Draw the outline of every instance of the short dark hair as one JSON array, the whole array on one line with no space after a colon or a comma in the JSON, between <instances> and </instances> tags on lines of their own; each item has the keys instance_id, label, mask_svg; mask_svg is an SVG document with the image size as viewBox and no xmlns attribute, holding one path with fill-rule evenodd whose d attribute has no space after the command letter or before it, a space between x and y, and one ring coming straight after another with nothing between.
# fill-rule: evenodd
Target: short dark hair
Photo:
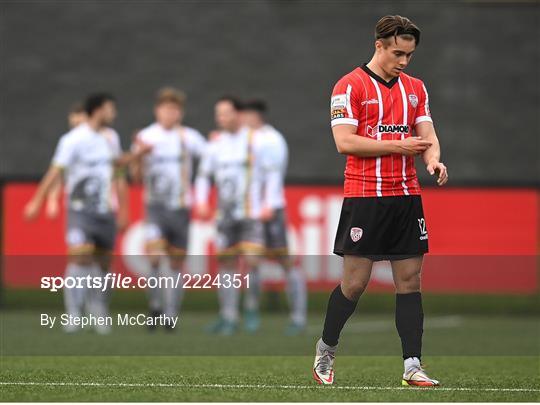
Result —
<instances>
[{"instance_id":1,"label":"short dark hair","mask_svg":"<svg viewBox=\"0 0 540 405\"><path fill-rule=\"evenodd\" d=\"M385 39L393 37L397 43L397 37L399 36L409 40L415 40L415 44L418 45L420 41L420 29L407 18L399 15L388 15L381 18L377 23L375 29L375 40Z\"/></svg>"},{"instance_id":2,"label":"short dark hair","mask_svg":"<svg viewBox=\"0 0 540 405\"><path fill-rule=\"evenodd\" d=\"M236 111L240 111L244 108L244 104L242 102L238 97L230 95L225 95L220 97L217 101L217 103L222 102L227 102L231 103Z\"/></svg>"},{"instance_id":3,"label":"short dark hair","mask_svg":"<svg viewBox=\"0 0 540 405\"><path fill-rule=\"evenodd\" d=\"M96 109L100 108L104 104L109 101L115 102L115 98L109 93L103 92L98 93L93 93L87 97L84 103L84 109L90 117Z\"/></svg>"},{"instance_id":4,"label":"short dark hair","mask_svg":"<svg viewBox=\"0 0 540 405\"><path fill-rule=\"evenodd\" d=\"M267 105L265 101L261 99L252 99L245 102L244 101L243 109L247 111L255 111L261 114L265 114L266 113L268 109Z\"/></svg>"}]
</instances>

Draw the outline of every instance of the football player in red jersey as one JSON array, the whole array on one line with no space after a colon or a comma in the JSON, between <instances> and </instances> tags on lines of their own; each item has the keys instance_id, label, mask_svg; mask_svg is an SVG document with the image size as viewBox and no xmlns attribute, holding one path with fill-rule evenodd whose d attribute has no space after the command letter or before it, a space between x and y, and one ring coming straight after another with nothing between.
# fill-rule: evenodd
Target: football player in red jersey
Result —
<instances>
[{"instance_id":1,"label":"football player in red jersey","mask_svg":"<svg viewBox=\"0 0 540 405\"><path fill-rule=\"evenodd\" d=\"M352 314L369 281L373 262L390 259L396 292L396 327L402 343L404 370L402 384L408 386L437 386L439 382L427 376L420 363L423 327L423 315L420 279L423 257L428 250L428 236L414 163L414 156L421 155L430 174L437 174L437 184L443 186L448 180L447 168L440 161L440 147L431 116L427 91L422 81L403 73L420 41L420 29L408 19L397 15L382 17L375 27L375 52L369 63L355 69L340 79L334 87L331 102L331 115L332 129L338 152L347 156L343 206L335 242L334 253L344 257L343 281L332 291L329 301L322 336L317 343L313 374L319 384L332 384L334 380L334 360L340 333L347 320Z\"/></svg>"}]
</instances>

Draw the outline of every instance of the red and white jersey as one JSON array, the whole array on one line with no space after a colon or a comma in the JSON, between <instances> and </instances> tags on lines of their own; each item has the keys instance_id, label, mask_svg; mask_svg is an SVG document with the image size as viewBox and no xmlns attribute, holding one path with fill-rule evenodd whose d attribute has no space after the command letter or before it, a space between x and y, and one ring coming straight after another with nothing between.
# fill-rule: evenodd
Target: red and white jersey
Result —
<instances>
[{"instance_id":1,"label":"red and white jersey","mask_svg":"<svg viewBox=\"0 0 540 405\"><path fill-rule=\"evenodd\" d=\"M331 100L331 126L346 124L357 126L357 135L377 140L399 140L412 136L413 130L418 123L426 121L432 122L429 108L427 91L422 81L403 73L389 82L385 81L364 65L343 76L334 87ZM345 172L344 197L373 197L415 195L421 194L414 164L414 157L393 154L385 156L364 158L348 155Z\"/></svg>"}]
</instances>

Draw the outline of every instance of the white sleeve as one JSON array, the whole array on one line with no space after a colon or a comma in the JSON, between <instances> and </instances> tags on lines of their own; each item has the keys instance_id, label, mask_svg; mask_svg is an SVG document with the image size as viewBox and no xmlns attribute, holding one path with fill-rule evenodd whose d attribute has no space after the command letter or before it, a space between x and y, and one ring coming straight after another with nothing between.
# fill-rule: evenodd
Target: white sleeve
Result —
<instances>
[{"instance_id":1,"label":"white sleeve","mask_svg":"<svg viewBox=\"0 0 540 405\"><path fill-rule=\"evenodd\" d=\"M210 144L206 149L203 155L201 162L199 166L198 173L195 182L195 201L197 205L207 204L208 202L210 190L210 178L213 174L215 166L214 157L215 144Z\"/></svg>"},{"instance_id":2,"label":"white sleeve","mask_svg":"<svg viewBox=\"0 0 540 405\"><path fill-rule=\"evenodd\" d=\"M65 168L71 165L73 161L75 154L75 143L69 137L65 136L60 139L60 140L55 151L52 161L52 165L61 167Z\"/></svg>"},{"instance_id":3,"label":"white sleeve","mask_svg":"<svg viewBox=\"0 0 540 405\"><path fill-rule=\"evenodd\" d=\"M278 146L278 162L283 172L285 172L288 164L288 146L283 136L281 134L279 139Z\"/></svg>"},{"instance_id":4,"label":"white sleeve","mask_svg":"<svg viewBox=\"0 0 540 405\"><path fill-rule=\"evenodd\" d=\"M276 200L275 196L279 195L283 187L283 178L281 172L274 170L267 173L265 180L264 195L264 206L271 208L276 208Z\"/></svg>"},{"instance_id":5,"label":"white sleeve","mask_svg":"<svg viewBox=\"0 0 540 405\"><path fill-rule=\"evenodd\" d=\"M202 134L198 131L196 130L192 130L191 133L190 142L191 152L195 157L200 158L203 156L207 147L207 143L205 139Z\"/></svg>"},{"instance_id":6,"label":"white sleeve","mask_svg":"<svg viewBox=\"0 0 540 405\"><path fill-rule=\"evenodd\" d=\"M284 157L283 149L280 144L280 143L275 140L270 141L265 141L258 151L261 155L261 159L263 168L266 172L280 169L283 163Z\"/></svg>"},{"instance_id":7,"label":"white sleeve","mask_svg":"<svg viewBox=\"0 0 540 405\"><path fill-rule=\"evenodd\" d=\"M414 126L422 122L433 122L429 106L429 98L427 90L424 84L422 82L422 89L419 94L418 105L416 109L416 117L414 122Z\"/></svg>"},{"instance_id":8,"label":"white sleeve","mask_svg":"<svg viewBox=\"0 0 540 405\"><path fill-rule=\"evenodd\" d=\"M283 184L282 166L284 161L285 155L281 142L274 140L265 142L259 150L263 175L264 186L263 197L264 205L271 208L275 208L275 196L280 194Z\"/></svg>"},{"instance_id":9,"label":"white sleeve","mask_svg":"<svg viewBox=\"0 0 540 405\"><path fill-rule=\"evenodd\" d=\"M119 157L122 153L122 151L120 139L119 135L115 130L111 129L111 145L114 157Z\"/></svg>"},{"instance_id":10,"label":"white sleeve","mask_svg":"<svg viewBox=\"0 0 540 405\"><path fill-rule=\"evenodd\" d=\"M198 175L195 181L195 199L196 205L204 205L208 204L209 199L210 187L210 181L209 177Z\"/></svg>"}]
</instances>

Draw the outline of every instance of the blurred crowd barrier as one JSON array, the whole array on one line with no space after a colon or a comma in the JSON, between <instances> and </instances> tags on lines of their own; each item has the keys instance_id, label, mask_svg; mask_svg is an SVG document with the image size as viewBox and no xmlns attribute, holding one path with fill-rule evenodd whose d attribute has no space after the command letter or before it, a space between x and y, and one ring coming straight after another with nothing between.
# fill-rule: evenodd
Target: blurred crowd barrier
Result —
<instances>
[{"instance_id":1,"label":"blurred crowd barrier","mask_svg":"<svg viewBox=\"0 0 540 405\"><path fill-rule=\"evenodd\" d=\"M539 192L534 189L451 188L444 189L426 188L423 193L424 207L431 253L426 257L423 278L423 289L427 292L472 293L534 293L538 290ZM62 275L65 266L64 213L53 220L42 215L36 222L28 223L22 217L22 208L35 190L36 183L6 183L3 190L3 286L9 288L38 288L42 276ZM341 258L332 254L333 239L339 218L342 199L342 188L338 186L299 186L291 185L286 187L288 226L290 251L296 262L306 273L310 291L332 289L341 277ZM113 267L115 272L144 276L148 266L144 257L141 188L132 187L130 193L131 224L126 231L118 236ZM192 219L186 272L215 274L214 241L214 223ZM393 286L389 262L378 262L374 267L371 289L377 291L393 291ZM261 268L266 289L283 289L283 274L275 263L268 259Z\"/></svg>"}]
</instances>

